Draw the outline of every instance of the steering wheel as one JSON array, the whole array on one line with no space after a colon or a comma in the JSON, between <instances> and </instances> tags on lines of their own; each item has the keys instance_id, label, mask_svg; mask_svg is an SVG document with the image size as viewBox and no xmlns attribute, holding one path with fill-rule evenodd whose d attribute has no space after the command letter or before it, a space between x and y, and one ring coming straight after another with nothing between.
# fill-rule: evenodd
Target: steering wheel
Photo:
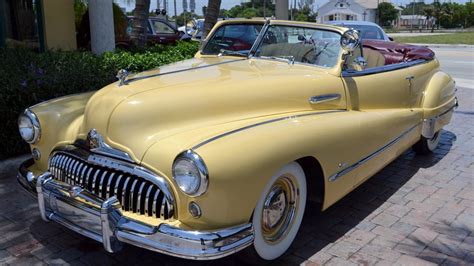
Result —
<instances>
[{"instance_id":1,"label":"steering wheel","mask_svg":"<svg viewBox=\"0 0 474 266\"><path fill-rule=\"evenodd\" d=\"M314 48L305 53L305 54L302 59L303 64L304 63L307 63L314 64L320 55L324 53L325 54L329 57L338 56L333 51L329 50L327 50L327 48L330 43L328 42L327 41L324 45L324 47L320 49L314 54L313 54L316 49L316 43L314 47Z\"/></svg>"}]
</instances>

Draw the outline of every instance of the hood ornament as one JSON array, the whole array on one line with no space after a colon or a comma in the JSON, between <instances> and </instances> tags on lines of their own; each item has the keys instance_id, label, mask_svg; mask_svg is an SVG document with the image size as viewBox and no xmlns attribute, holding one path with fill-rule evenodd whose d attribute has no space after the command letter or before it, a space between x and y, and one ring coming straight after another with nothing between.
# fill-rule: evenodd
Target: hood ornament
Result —
<instances>
[{"instance_id":1,"label":"hood ornament","mask_svg":"<svg viewBox=\"0 0 474 266\"><path fill-rule=\"evenodd\" d=\"M103 138L100 133L98 133L96 129L91 129L88 133L87 138L87 142L90 149L94 149L106 147L109 146L104 142Z\"/></svg>"},{"instance_id":2,"label":"hood ornament","mask_svg":"<svg viewBox=\"0 0 474 266\"><path fill-rule=\"evenodd\" d=\"M126 69L122 69L120 70L119 70L116 76L116 77L119 81L118 87L119 86L126 85L127 83L127 78L129 74L129 73Z\"/></svg>"},{"instance_id":3,"label":"hood ornament","mask_svg":"<svg viewBox=\"0 0 474 266\"><path fill-rule=\"evenodd\" d=\"M88 132L87 137L87 145L90 150L91 151L95 153L113 157L123 160L131 162L134 162L130 155L127 153L117 149L113 148L106 143L105 142L101 134L95 129L92 129Z\"/></svg>"}]
</instances>

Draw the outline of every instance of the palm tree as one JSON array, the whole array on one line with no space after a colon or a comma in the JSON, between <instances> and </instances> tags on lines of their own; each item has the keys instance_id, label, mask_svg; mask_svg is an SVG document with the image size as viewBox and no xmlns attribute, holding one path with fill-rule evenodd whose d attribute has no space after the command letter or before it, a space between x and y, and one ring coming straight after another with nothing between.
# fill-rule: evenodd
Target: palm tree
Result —
<instances>
[{"instance_id":1,"label":"palm tree","mask_svg":"<svg viewBox=\"0 0 474 266\"><path fill-rule=\"evenodd\" d=\"M135 0L134 18L132 26L131 39L134 44L140 47L144 46L146 44L147 38L146 34L147 30L147 22L149 14L150 4L150 0Z\"/></svg>"},{"instance_id":2,"label":"palm tree","mask_svg":"<svg viewBox=\"0 0 474 266\"><path fill-rule=\"evenodd\" d=\"M205 40L204 39L210 31L212 28L217 22L219 14L221 2L221 0L208 0L208 5L206 9L205 16L204 27L202 36L201 40Z\"/></svg>"}]
</instances>

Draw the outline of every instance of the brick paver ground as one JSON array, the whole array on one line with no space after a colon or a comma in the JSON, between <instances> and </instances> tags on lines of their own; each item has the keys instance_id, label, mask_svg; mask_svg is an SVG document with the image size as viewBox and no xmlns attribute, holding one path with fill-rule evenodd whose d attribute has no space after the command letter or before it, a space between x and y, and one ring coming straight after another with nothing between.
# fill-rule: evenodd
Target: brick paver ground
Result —
<instances>
[{"instance_id":1,"label":"brick paver ground","mask_svg":"<svg viewBox=\"0 0 474 266\"><path fill-rule=\"evenodd\" d=\"M324 213L319 213L311 209L314 205L309 205L300 232L288 253L273 264L342 265L423 265L440 264L449 265L474 264L474 191L473 187L474 171L474 107L473 90L462 89L458 90L461 106L456 112L451 125L445 128L442 136L441 145L432 156L416 156L412 151L408 151L348 196ZM170 265L193 264L232 265L251 264L245 256L238 254L213 262L197 262L182 260L128 246L121 252L113 255L106 253L100 244L69 231L53 223L45 223L40 219L36 202L19 188L14 179L20 158L0 162L0 264L71 264L75 265L90 264L98 265L117 264L157 264Z\"/></svg>"}]
</instances>

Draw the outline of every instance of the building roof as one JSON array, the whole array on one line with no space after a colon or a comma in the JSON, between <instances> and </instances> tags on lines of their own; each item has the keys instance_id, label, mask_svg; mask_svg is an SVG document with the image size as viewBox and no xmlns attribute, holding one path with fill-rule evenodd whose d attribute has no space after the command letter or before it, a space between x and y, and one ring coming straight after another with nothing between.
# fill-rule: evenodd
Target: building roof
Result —
<instances>
[{"instance_id":1,"label":"building roof","mask_svg":"<svg viewBox=\"0 0 474 266\"><path fill-rule=\"evenodd\" d=\"M379 3L386 2L391 3L391 1L389 0L354 0L355 2L364 7L368 9L377 9Z\"/></svg>"}]
</instances>

